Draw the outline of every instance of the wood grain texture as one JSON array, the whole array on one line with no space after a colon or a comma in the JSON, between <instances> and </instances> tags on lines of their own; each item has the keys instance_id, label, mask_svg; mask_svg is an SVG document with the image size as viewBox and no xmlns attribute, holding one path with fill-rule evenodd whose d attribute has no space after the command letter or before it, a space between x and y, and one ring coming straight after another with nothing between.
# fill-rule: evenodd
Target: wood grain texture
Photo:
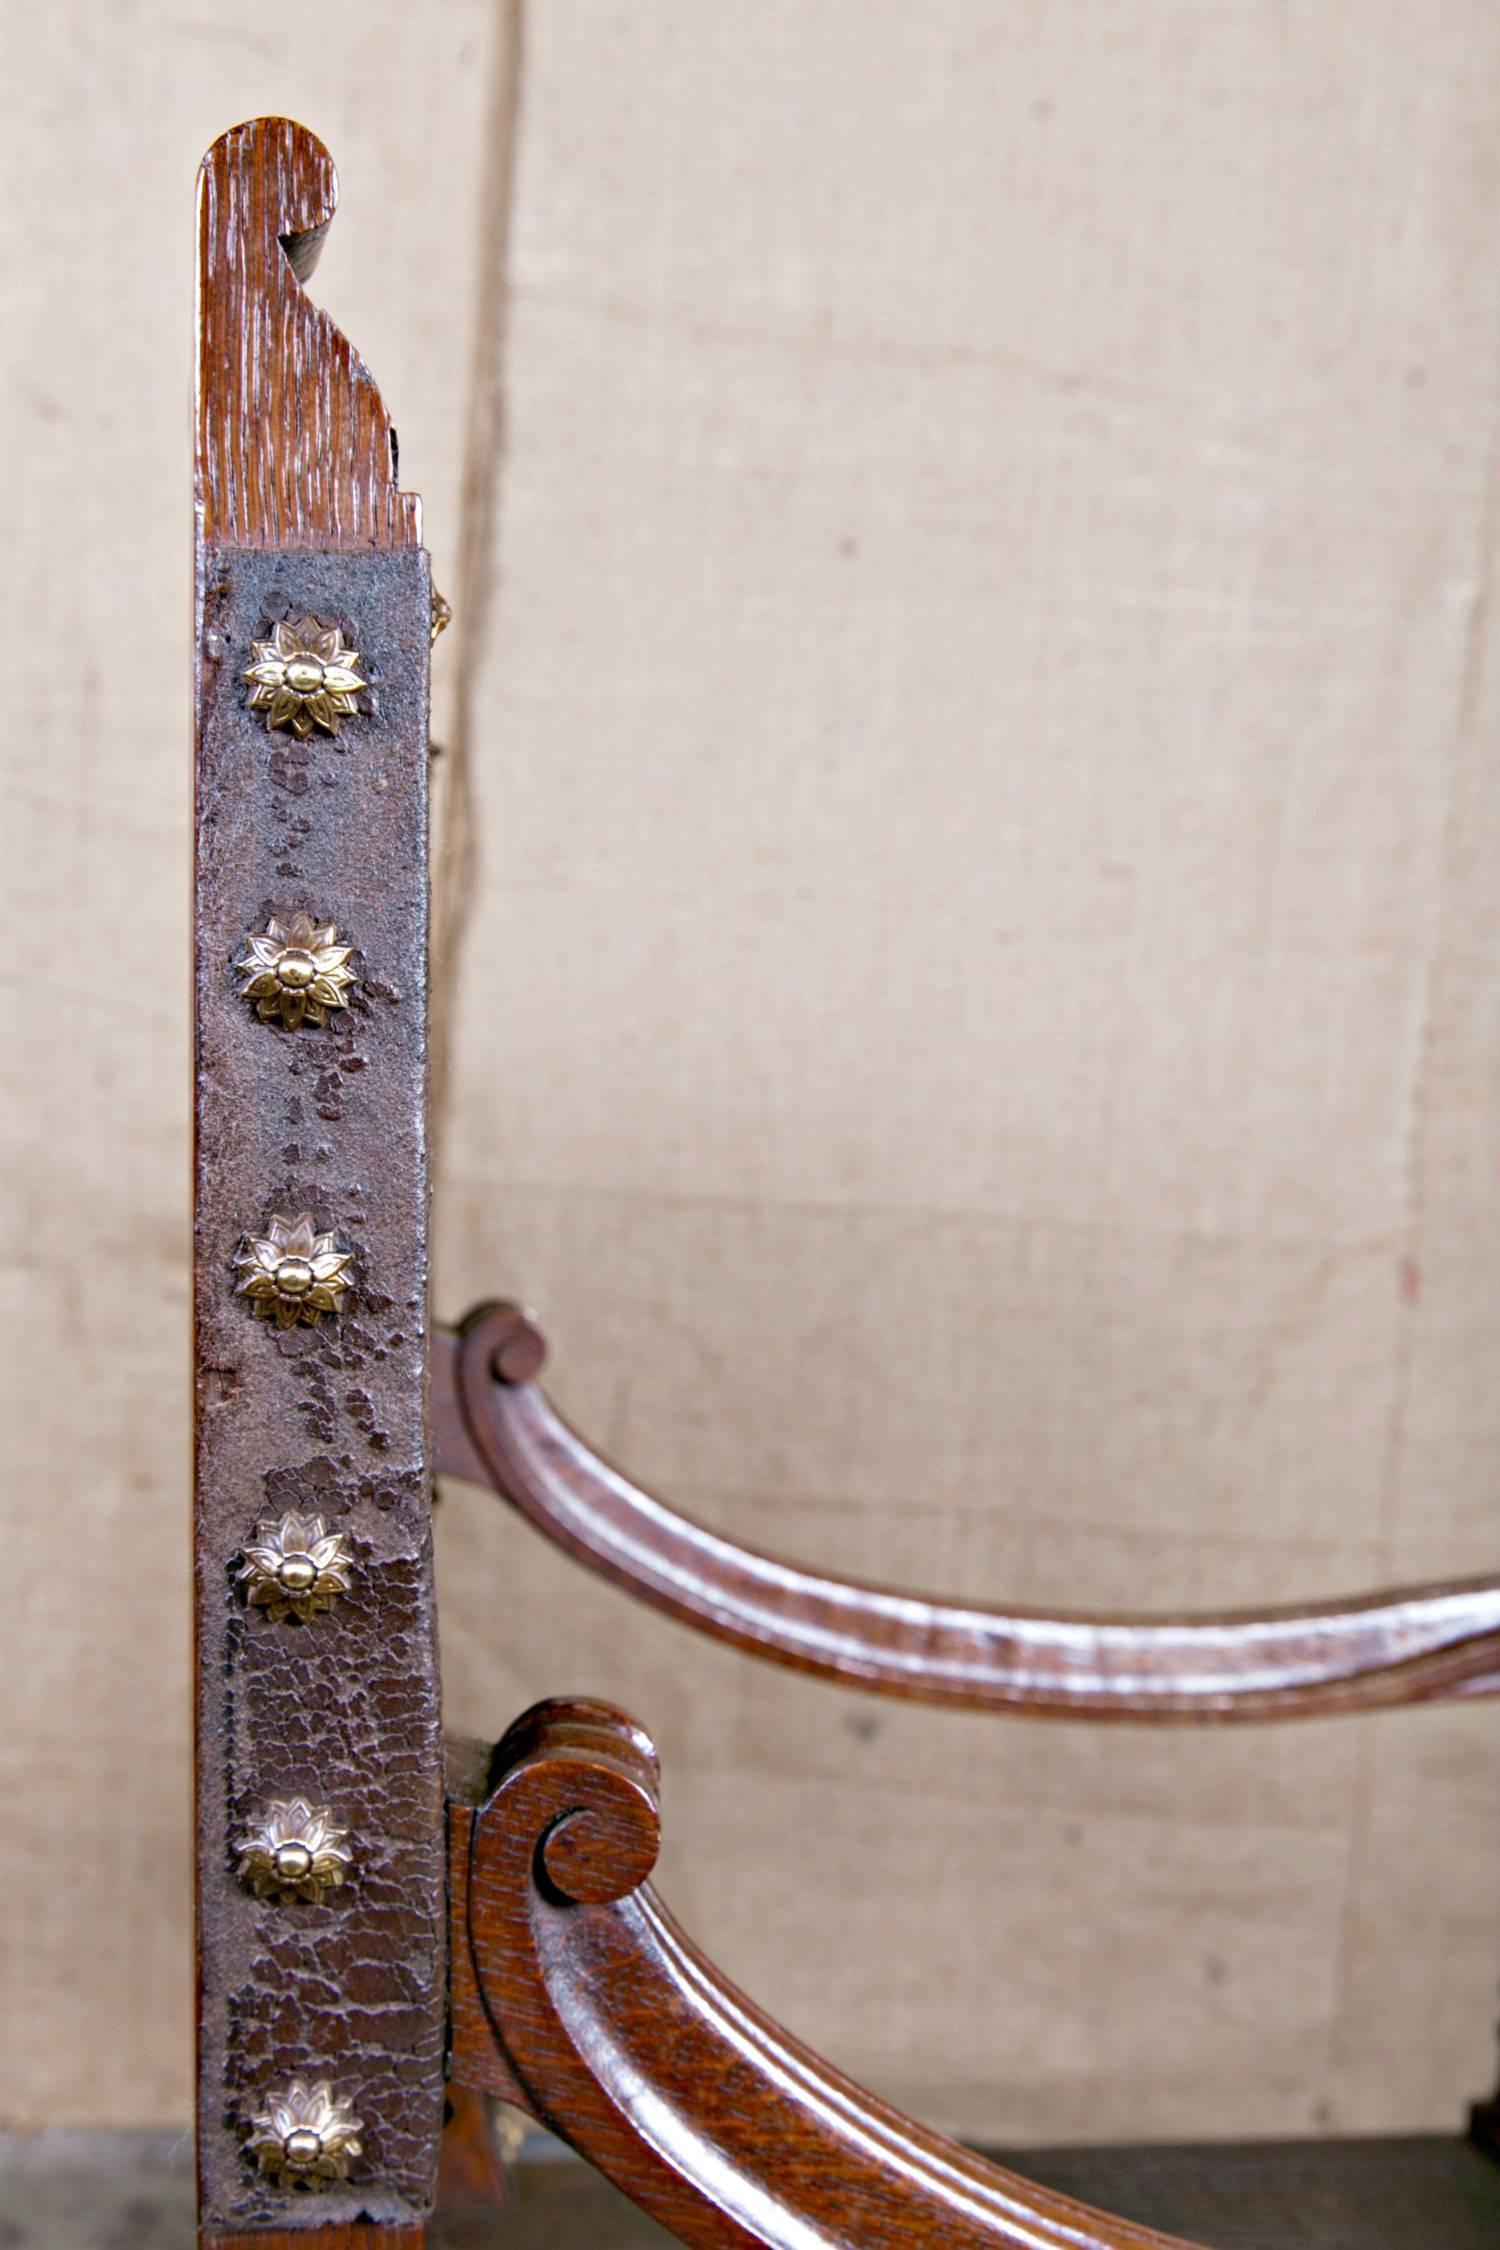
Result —
<instances>
[{"instance_id":1,"label":"wood grain texture","mask_svg":"<svg viewBox=\"0 0 1500 2250\"><path fill-rule=\"evenodd\" d=\"M621 1712L583 1699L538 1705L519 1720L496 1751L494 1785L481 1805L452 1809L454 1853L469 1858L466 1921L455 1924L455 1948L467 1941L493 2041L524 2091L530 2112L560 2134L684 2243L705 2250L808 2250L814 2244L897 2250L1173 2250L1174 2238L1101 2214L993 2166L876 2100L786 2035L718 1973L677 1929L647 1883L658 1853L657 1759L649 1738ZM486 2078L485 2058L455 2045L454 2076Z\"/></svg>"},{"instance_id":2,"label":"wood grain texture","mask_svg":"<svg viewBox=\"0 0 1500 2250\"><path fill-rule=\"evenodd\" d=\"M201 537L206 544L257 548L384 549L421 546L421 509L418 497L398 491L395 433L373 379L346 337L302 292L337 206L337 178L329 153L309 130L286 117L250 120L220 137L202 160L199 185L199 376L196 492Z\"/></svg>"},{"instance_id":3,"label":"wood grain texture","mask_svg":"<svg viewBox=\"0 0 1500 2250\"><path fill-rule=\"evenodd\" d=\"M562 1421L536 1384L546 1346L532 1315L501 1302L476 1310L456 1335L437 1332L433 1347L434 1439L438 1472L488 1483L569 1554L678 1619L762 1657L870 1690L935 1703L1055 1716L1219 1722L1316 1717L1500 1691L1500 1579L1415 1589L1269 1613L1147 1618L1009 1612L835 1578L732 1543L662 1504L615 1471Z\"/></svg>"},{"instance_id":4,"label":"wood grain texture","mask_svg":"<svg viewBox=\"0 0 1500 2250\"><path fill-rule=\"evenodd\" d=\"M195 1549L199 2010L198 2143L201 2219L212 2229L418 2224L433 2203L442 2117L446 1923L442 1834L443 1777L427 1443L427 802L431 584L425 552L400 542L341 542L337 499L326 514L231 520L243 541L197 545L195 958ZM285 262L268 220L267 182L308 176L317 146L285 120L262 120L223 137L206 161L203 335L228 350L214 320L235 317L244 384L219 386L200 356L204 457L298 464L306 443L329 452L324 494L337 494L350 428L306 419L309 394L338 396L348 347L319 378L313 357L335 332L272 320ZM274 624L311 618L340 628L372 686L337 738L273 733L248 700L243 669ZM236 1286L236 1251L276 1213L309 1213L351 1252L354 1289L337 1317L284 1329L254 1318ZM336 925L359 963L347 1004L319 1024L268 1023L246 1004L235 966L250 935L301 912ZM361 2117L361 2150L349 2179L307 2196L246 2162L250 2118L292 2081L329 2081ZM262 1804L295 1797L329 1808L350 1838L349 1879L317 1903L256 1898L235 1878L236 1837ZM291 1510L349 1541L350 1584L329 1613L300 1622L248 1604L237 1570L247 1542Z\"/></svg>"}]
</instances>

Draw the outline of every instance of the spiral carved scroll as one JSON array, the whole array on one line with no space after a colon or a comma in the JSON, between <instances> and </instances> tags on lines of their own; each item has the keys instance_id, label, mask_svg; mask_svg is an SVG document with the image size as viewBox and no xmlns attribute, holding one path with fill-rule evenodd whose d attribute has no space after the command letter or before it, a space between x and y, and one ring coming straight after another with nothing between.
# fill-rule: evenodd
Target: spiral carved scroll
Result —
<instances>
[{"instance_id":1,"label":"spiral carved scroll","mask_svg":"<svg viewBox=\"0 0 1500 2250\"><path fill-rule=\"evenodd\" d=\"M779 2029L715 1970L675 1925L647 1882L659 1837L657 1760L649 1740L626 1716L601 1703L564 1701L538 1705L504 1739L479 1802L452 1806L455 1942L479 2006L455 2008L454 2081L504 2092L564 2138L683 2242L707 2250L919 2250L1186 2250L1172 2238L1092 2210L983 2161L870 2096Z\"/></svg>"}]
</instances>

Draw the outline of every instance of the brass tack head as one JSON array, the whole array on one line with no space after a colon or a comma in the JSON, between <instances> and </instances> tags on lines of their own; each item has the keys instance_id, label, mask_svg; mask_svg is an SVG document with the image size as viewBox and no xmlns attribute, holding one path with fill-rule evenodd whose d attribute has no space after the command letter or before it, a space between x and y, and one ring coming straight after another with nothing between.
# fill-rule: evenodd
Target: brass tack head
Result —
<instances>
[{"instance_id":1,"label":"brass tack head","mask_svg":"<svg viewBox=\"0 0 1500 2250\"><path fill-rule=\"evenodd\" d=\"M264 1608L273 1623L293 1618L304 1624L331 1607L352 1583L353 1547L347 1532L329 1533L323 1516L288 1512L279 1519L258 1522L255 1535L242 1550L237 1572L253 1606Z\"/></svg>"},{"instance_id":2,"label":"brass tack head","mask_svg":"<svg viewBox=\"0 0 1500 2250\"><path fill-rule=\"evenodd\" d=\"M240 1277L236 1292L247 1297L257 1317L272 1318L284 1329L303 1321L316 1326L324 1313L339 1314L352 1283L348 1271L354 1255L333 1231L319 1232L310 1213L293 1218L274 1213L268 1220L264 1236L247 1236L235 1262Z\"/></svg>"},{"instance_id":3,"label":"brass tack head","mask_svg":"<svg viewBox=\"0 0 1500 2250\"><path fill-rule=\"evenodd\" d=\"M359 715L358 695L370 685L360 671L360 652L346 645L338 628L325 628L316 617L275 624L270 640L252 642L253 660L241 676L250 683L249 709L265 712L268 731L286 727L299 739L307 739L316 729L337 736L340 718Z\"/></svg>"},{"instance_id":4,"label":"brass tack head","mask_svg":"<svg viewBox=\"0 0 1500 2250\"><path fill-rule=\"evenodd\" d=\"M272 916L263 934L246 938L246 951L235 965L245 979L240 997L253 1003L262 1020L281 1020L289 1029L296 1030L305 1022L322 1027L330 1011L348 1007L348 992L356 978L348 965L354 948L340 944L334 923L318 923L301 911L282 921Z\"/></svg>"},{"instance_id":5,"label":"brass tack head","mask_svg":"<svg viewBox=\"0 0 1500 2250\"><path fill-rule=\"evenodd\" d=\"M251 2116L248 2148L262 2173L293 2188L312 2189L347 2179L353 2162L360 2154L363 2123L347 2097L335 2094L329 2081L292 2080L286 2088L270 2095L263 2110Z\"/></svg>"},{"instance_id":6,"label":"brass tack head","mask_svg":"<svg viewBox=\"0 0 1500 2250\"><path fill-rule=\"evenodd\" d=\"M348 1832L329 1809L300 1798L272 1800L257 1808L234 1844L238 1879L259 1897L286 1903L296 1900L320 1903L344 1882L353 1860L346 1841Z\"/></svg>"}]
</instances>

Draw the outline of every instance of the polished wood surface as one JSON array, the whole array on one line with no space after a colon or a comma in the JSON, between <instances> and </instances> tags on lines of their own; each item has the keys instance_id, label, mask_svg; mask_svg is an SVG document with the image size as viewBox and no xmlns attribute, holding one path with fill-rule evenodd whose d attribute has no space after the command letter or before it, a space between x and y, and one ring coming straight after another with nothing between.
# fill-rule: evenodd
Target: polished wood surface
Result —
<instances>
[{"instance_id":1,"label":"polished wood surface","mask_svg":"<svg viewBox=\"0 0 1500 2250\"><path fill-rule=\"evenodd\" d=\"M248 120L221 137L204 157L199 184L199 288L197 493L200 538L207 543L251 548L384 549L421 545L421 500L397 489L395 433L372 378L349 342L303 291L337 204L337 178L329 153L311 132L287 117Z\"/></svg>"},{"instance_id":2,"label":"polished wood surface","mask_svg":"<svg viewBox=\"0 0 1500 2250\"><path fill-rule=\"evenodd\" d=\"M1500 1691L1500 1579L1483 1579L1266 1612L1171 1617L1064 1615L988 1608L837 1579L737 1545L667 1507L603 1461L556 1413L537 1384L546 1348L535 1318L512 1304L479 1307L456 1333L435 1333L432 1366L435 1453L439 1472L491 1486L574 1557L688 1624L772 1660L878 1692L937 1703L1094 1718L1229 1722L1321 1716Z\"/></svg>"},{"instance_id":3,"label":"polished wood surface","mask_svg":"<svg viewBox=\"0 0 1500 2250\"><path fill-rule=\"evenodd\" d=\"M807 2250L814 2244L892 2250L1167 2250L1178 2238L1104 2215L988 2163L867 2094L782 2031L716 1971L676 1926L648 1884L660 1841L656 1756L648 1736L620 1711L594 1701L560 1699L527 1712L498 1748L483 1800L451 1809L452 1855L468 1867L453 1944L469 1946L489 2046L497 2048L531 2115L558 2132L682 2242L702 2250ZM486 2083L489 2065L470 2029L451 2059L459 2083Z\"/></svg>"}]
</instances>

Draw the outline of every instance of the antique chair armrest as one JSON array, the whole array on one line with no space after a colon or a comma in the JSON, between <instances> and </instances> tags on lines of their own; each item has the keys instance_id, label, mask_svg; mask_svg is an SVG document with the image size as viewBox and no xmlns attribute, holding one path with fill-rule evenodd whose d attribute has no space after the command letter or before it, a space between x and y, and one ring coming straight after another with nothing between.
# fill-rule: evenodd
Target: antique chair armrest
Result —
<instances>
[{"instance_id":1,"label":"antique chair armrest","mask_svg":"<svg viewBox=\"0 0 1500 2250\"><path fill-rule=\"evenodd\" d=\"M450 1801L450 1886L455 1974L452 2079L510 2099L564 2138L684 2243L706 2250L837 2250L905 2250L922 2243L954 2250L1185 2250L1175 2238L1098 2212L989 2163L871 2096L781 2030L723 1977L677 1927L649 1885L659 1840L658 1767L650 1738L620 1711L594 1701L556 1700L534 1707L508 1732L480 1785Z\"/></svg>"},{"instance_id":2,"label":"antique chair armrest","mask_svg":"<svg viewBox=\"0 0 1500 2250\"><path fill-rule=\"evenodd\" d=\"M515 1305L499 1303L479 1307L457 1331L434 1331L432 1367L435 1454L439 1472L492 1488L574 1557L689 1625L769 1659L872 1691L934 1703L1078 1717L1189 1721L1247 1721L1322 1715L1500 1691L1500 1580L1480 1579L1293 1608L1179 1616L1056 1614L991 1608L838 1579L741 1546L667 1507L601 1459L556 1413L535 1381L546 1354L535 1318Z\"/></svg>"}]
</instances>

